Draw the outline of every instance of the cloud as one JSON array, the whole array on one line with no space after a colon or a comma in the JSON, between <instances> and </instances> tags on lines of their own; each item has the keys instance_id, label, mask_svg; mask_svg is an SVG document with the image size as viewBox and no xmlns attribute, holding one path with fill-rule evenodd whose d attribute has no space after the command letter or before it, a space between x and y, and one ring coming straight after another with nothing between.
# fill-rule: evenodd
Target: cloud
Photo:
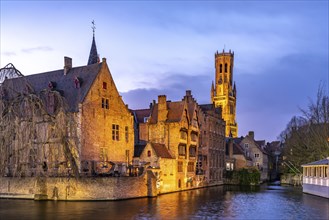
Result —
<instances>
[{"instance_id":1,"label":"cloud","mask_svg":"<svg viewBox=\"0 0 329 220\"><path fill-rule=\"evenodd\" d=\"M158 95L166 95L168 100L177 101L181 100L185 94L187 90L191 90L193 96L197 101L200 104L210 103L210 92L211 82L213 74L206 76L203 75L189 76L181 74L176 74L172 73L167 75L169 77L165 77L152 88L144 89L145 88L136 89L121 93L126 104L128 104L131 109L137 109L148 108L149 104L153 100L157 100Z\"/></svg>"},{"instance_id":2,"label":"cloud","mask_svg":"<svg viewBox=\"0 0 329 220\"><path fill-rule=\"evenodd\" d=\"M7 51L9 52L3 52L1 53L5 56L11 57L9 56L16 56L16 53L11 51Z\"/></svg>"},{"instance_id":3,"label":"cloud","mask_svg":"<svg viewBox=\"0 0 329 220\"><path fill-rule=\"evenodd\" d=\"M27 53L42 52L52 51L53 49L53 48L45 46L38 46L40 47L35 47L22 49L22 52Z\"/></svg>"}]
</instances>

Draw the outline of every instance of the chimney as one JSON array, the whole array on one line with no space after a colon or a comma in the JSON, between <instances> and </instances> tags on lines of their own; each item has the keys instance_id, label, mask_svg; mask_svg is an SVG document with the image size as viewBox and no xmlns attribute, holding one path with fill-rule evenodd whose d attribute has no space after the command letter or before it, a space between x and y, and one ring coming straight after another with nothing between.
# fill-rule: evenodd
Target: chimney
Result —
<instances>
[{"instance_id":1,"label":"chimney","mask_svg":"<svg viewBox=\"0 0 329 220\"><path fill-rule=\"evenodd\" d=\"M68 75L67 74L72 67L72 58L68 57L65 56L64 59L64 75Z\"/></svg>"},{"instance_id":2,"label":"chimney","mask_svg":"<svg viewBox=\"0 0 329 220\"><path fill-rule=\"evenodd\" d=\"M233 158L233 141L231 138L229 141L229 158Z\"/></svg>"},{"instance_id":3,"label":"chimney","mask_svg":"<svg viewBox=\"0 0 329 220\"><path fill-rule=\"evenodd\" d=\"M167 112L168 114L167 106L166 95L159 95L158 98L158 121L165 121L167 118Z\"/></svg>"},{"instance_id":4,"label":"chimney","mask_svg":"<svg viewBox=\"0 0 329 220\"><path fill-rule=\"evenodd\" d=\"M254 141L254 131L249 131L248 136L252 138Z\"/></svg>"}]
</instances>

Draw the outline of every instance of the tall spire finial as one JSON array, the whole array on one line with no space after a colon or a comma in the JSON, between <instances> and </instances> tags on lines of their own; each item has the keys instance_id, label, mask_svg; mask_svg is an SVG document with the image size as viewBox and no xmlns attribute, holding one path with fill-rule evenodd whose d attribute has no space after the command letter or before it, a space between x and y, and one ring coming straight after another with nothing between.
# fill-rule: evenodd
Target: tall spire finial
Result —
<instances>
[{"instance_id":1,"label":"tall spire finial","mask_svg":"<svg viewBox=\"0 0 329 220\"><path fill-rule=\"evenodd\" d=\"M92 23L93 37L95 34L95 28L96 30L95 21L93 19L91 23Z\"/></svg>"},{"instance_id":2,"label":"tall spire finial","mask_svg":"<svg viewBox=\"0 0 329 220\"><path fill-rule=\"evenodd\" d=\"M92 44L90 52L88 61L87 65L96 64L94 63L99 63L99 59L96 46L95 39L95 29L96 29L94 20L90 23L92 23L93 37Z\"/></svg>"}]
</instances>

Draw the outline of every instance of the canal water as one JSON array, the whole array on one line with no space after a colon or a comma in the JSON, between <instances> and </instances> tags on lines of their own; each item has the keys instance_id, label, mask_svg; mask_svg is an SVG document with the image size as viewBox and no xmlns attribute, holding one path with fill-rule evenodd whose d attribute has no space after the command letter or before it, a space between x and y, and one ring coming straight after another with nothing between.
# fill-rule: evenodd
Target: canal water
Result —
<instances>
[{"instance_id":1,"label":"canal water","mask_svg":"<svg viewBox=\"0 0 329 220\"><path fill-rule=\"evenodd\" d=\"M117 201L77 202L49 201L13 200L0 199L0 220L19 219L23 220L28 219L112 219L191 219L303 219L329 219L329 200L324 198L301 193L303 189L289 186L277 186L263 185L259 187L249 187L243 188L234 186L221 186L174 193L162 195L156 198L147 198Z\"/></svg>"}]
</instances>

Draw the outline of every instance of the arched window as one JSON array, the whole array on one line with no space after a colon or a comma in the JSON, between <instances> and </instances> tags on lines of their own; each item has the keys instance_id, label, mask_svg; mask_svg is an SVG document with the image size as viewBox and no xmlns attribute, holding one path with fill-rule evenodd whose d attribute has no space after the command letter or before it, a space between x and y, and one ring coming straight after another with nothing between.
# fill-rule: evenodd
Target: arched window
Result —
<instances>
[{"instance_id":1,"label":"arched window","mask_svg":"<svg viewBox=\"0 0 329 220\"><path fill-rule=\"evenodd\" d=\"M225 63L225 73L227 73L228 65L229 64Z\"/></svg>"},{"instance_id":2,"label":"arched window","mask_svg":"<svg viewBox=\"0 0 329 220\"><path fill-rule=\"evenodd\" d=\"M222 64L220 64L220 73L222 73Z\"/></svg>"}]
</instances>

